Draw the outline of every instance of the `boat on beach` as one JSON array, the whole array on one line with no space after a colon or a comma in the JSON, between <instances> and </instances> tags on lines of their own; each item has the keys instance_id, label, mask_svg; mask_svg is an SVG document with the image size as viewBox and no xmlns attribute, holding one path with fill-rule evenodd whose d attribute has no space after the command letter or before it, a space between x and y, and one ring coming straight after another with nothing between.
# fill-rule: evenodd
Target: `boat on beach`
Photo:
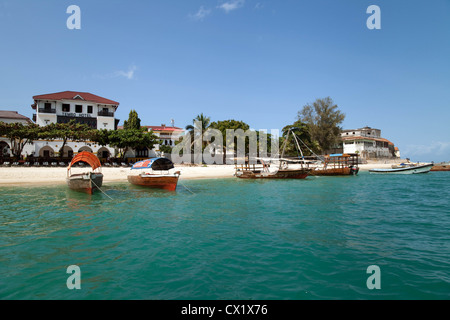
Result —
<instances>
[{"instance_id":1,"label":"boat on beach","mask_svg":"<svg viewBox=\"0 0 450 320\"><path fill-rule=\"evenodd\" d=\"M129 182L134 185L152 188L164 189L171 191L175 191L177 186L178 180L180 175L180 171L170 172L174 168L174 164L170 159L164 158L153 158L137 162L131 167L127 178Z\"/></svg>"},{"instance_id":2,"label":"boat on beach","mask_svg":"<svg viewBox=\"0 0 450 320\"><path fill-rule=\"evenodd\" d=\"M89 194L93 194L95 190L99 189L102 185L103 179L103 175L101 172L101 162L94 154L89 152L84 151L79 153L73 158L68 167L67 172L67 176L66 181L69 188L76 191L83 192ZM87 172L77 173L73 173L72 170L76 164L87 164L91 167L91 171Z\"/></svg>"},{"instance_id":3,"label":"boat on beach","mask_svg":"<svg viewBox=\"0 0 450 320\"><path fill-rule=\"evenodd\" d=\"M415 174L426 173L430 172L430 171L433 166L433 164L429 164L419 165L407 164L409 165L394 167L396 168L376 169L371 169L370 168L369 173L374 174Z\"/></svg>"}]
</instances>

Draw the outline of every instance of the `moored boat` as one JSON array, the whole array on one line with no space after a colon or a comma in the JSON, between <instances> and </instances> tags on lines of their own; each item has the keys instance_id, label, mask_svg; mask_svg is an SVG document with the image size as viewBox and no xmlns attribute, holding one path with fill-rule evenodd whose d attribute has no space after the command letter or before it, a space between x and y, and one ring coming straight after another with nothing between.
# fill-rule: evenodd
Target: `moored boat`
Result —
<instances>
[{"instance_id":1,"label":"moored boat","mask_svg":"<svg viewBox=\"0 0 450 320\"><path fill-rule=\"evenodd\" d=\"M145 187L163 189L171 191L175 191L177 186L178 180L180 175L180 171L170 172L171 169L174 169L174 165L172 161L166 158L152 158L135 163L131 168L127 178L131 184Z\"/></svg>"},{"instance_id":2,"label":"moored boat","mask_svg":"<svg viewBox=\"0 0 450 320\"><path fill-rule=\"evenodd\" d=\"M331 154L325 156L319 165L311 165L312 170L310 175L317 176L338 176L353 175L357 175L359 171L358 162L358 154Z\"/></svg>"},{"instance_id":3,"label":"moored boat","mask_svg":"<svg viewBox=\"0 0 450 320\"><path fill-rule=\"evenodd\" d=\"M442 163L434 164L430 171L450 171L450 162L446 162L448 163Z\"/></svg>"},{"instance_id":4,"label":"moored boat","mask_svg":"<svg viewBox=\"0 0 450 320\"><path fill-rule=\"evenodd\" d=\"M67 172L67 176L66 181L69 188L73 190L86 193L91 194L102 186L103 179L103 175L101 172L101 165L100 161L94 154L89 152L84 151L77 154L72 160L68 167ZM77 173L73 173L72 170L74 165L79 163L86 163L90 166L92 171L88 172Z\"/></svg>"},{"instance_id":5,"label":"moored boat","mask_svg":"<svg viewBox=\"0 0 450 320\"><path fill-rule=\"evenodd\" d=\"M370 173L377 174L413 174L428 173L431 169L433 166L433 164L426 164L422 165L406 166L397 168L377 169L373 169L369 170Z\"/></svg>"},{"instance_id":6,"label":"moored boat","mask_svg":"<svg viewBox=\"0 0 450 320\"><path fill-rule=\"evenodd\" d=\"M242 167L236 166L235 176L242 179L305 179L308 175L312 169L302 168L289 169L288 167L283 168L275 166L275 169L271 170L270 164L266 164L263 160L260 160L260 164L253 165L251 164L242 165ZM286 161L283 162L286 163Z\"/></svg>"}]
</instances>

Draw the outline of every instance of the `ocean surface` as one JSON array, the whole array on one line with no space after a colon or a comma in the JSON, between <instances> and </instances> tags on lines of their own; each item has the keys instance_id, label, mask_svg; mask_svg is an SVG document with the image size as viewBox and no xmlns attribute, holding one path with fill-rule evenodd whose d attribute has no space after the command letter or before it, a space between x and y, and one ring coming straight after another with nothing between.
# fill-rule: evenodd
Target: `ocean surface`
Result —
<instances>
[{"instance_id":1,"label":"ocean surface","mask_svg":"<svg viewBox=\"0 0 450 320\"><path fill-rule=\"evenodd\" d=\"M450 299L450 172L436 172L420 175L371 175L365 171L354 177L309 177L305 180L249 181L230 179L180 181L176 192L143 189L125 183L105 184L101 193L90 196L69 190L65 185L48 187L0 187L0 299L141 299L162 300L195 299L222 300L249 299L253 300L354 299ZM67 268L73 264L80 268L81 289L69 290ZM368 289L368 278L380 285L380 289ZM379 266L379 273L368 272L368 266Z\"/></svg>"}]
</instances>

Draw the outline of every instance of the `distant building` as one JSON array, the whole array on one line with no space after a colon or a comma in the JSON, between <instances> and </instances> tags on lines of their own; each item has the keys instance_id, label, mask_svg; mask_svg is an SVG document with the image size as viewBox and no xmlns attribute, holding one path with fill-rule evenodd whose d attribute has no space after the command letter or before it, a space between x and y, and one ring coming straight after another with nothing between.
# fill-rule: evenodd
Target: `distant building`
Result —
<instances>
[{"instance_id":1,"label":"distant building","mask_svg":"<svg viewBox=\"0 0 450 320\"><path fill-rule=\"evenodd\" d=\"M27 124L32 122L31 119L18 113L17 111L6 111L0 110L0 122L11 123L18 123Z\"/></svg>"},{"instance_id":2,"label":"distant building","mask_svg":"<svg viewBox=\"0 0 450 320\"><path fill-rule=\"evenodd\" d=\"M137 150L129 150L124 157L128 158L147 158L156 157L161 155L161 151L160 149L162 145L171 147L175 146L175 144L184 134L184 129L178 127L172 126L166 126L164 123L160 126L141 126L147 129L147 131L152 131L158 138L158 140L161 140L161 144L156 144L153 149L144 148ZM119 130L123 129L123 125L118 127ZM169 156L168 154L164 156Z\"/></svg>"},{"instance_id":3,"label":"distant building","mask_svg":"<svg viewBox=\"0 0 450 320\"><path fill-rule=\"evenodd\" d=\"M18 123L27 124L32 122L29 118L20 114L16 111L8 111L0 110L0 122L9 123L7 124L14 123ZM10 142L8 138L0 137L0 158L4 157L8 157L11 156ZM30 145L26 145L24 148L26 152L26 150L32 150L32 147Z\"/></svg>"},{"instance_id":4,"label":"distant building","mask_svg":"<svg viewBox=\"0 0 450 320\"><path fill-rule=\"evenodd\" d=\"M39 95L33 96L34 103L31 107L37 112L33 116L34 122L42 127L51 123L66 123L73 119L78 123L86 124L95 129L105 129L112 130L116 129L119 122L114 116L119 104L118 102L89 93L83 92L65 91L63 92Z\"/></svg>"},{"instance_id":5,"label":"distant building","mask_svg":"<svg viewBox=\"0 0 450 320\"><path fill-rule=\"evenodd\" d=\"M381 137L381 130L368 127L357 129L345 130L340 134L343 141L343 153L358 153L363 159L382 158L394 158L399 157L400 153L397 147L397 150L392 142L387 139Z\"/></svg>"}]
</instances>

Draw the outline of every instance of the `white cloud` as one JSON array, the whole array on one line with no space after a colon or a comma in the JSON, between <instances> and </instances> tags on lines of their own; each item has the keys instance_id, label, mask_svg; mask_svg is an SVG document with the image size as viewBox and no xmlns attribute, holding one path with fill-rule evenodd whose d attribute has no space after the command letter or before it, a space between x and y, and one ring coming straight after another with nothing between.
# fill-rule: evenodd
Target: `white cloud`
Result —
<instances>
[{"instance_id":1,"label":"white cloud","mask_svg":"<svg viewBox=\"0 0 450 320\"><path fill-rule=\"evenodd\" d=\"M209 9L205 9L202 5L197 12L198 13L192 14L190 14L189 17L194 20L200 21L202 20L211 13L211 10Z\"/></svg>"},{"instance_id":2,"label":"white cloud","mask_svg":"<svg viewBox=\"0 0 450 320\"><path fill-rule=\"evenodd\" d=\"M219 6L217 7L223 10L227 13L228 13L239 8L243 7L245 3L245 0L232 0L222 4Z\"/></svg>"},{"instance_id":3,"label":"white cloud","mask_svg":"<svg viewBox=\"0 0 450 320\"><path fill-rule=\"evenodd\" d=\"M116 76L122 76L128 79L128 80L132 80L134 77L135 72L137 68L137 67L133 65L127 70L129 71L119 71L115 72Z\"/></svg>"},{"instance_id":4,"label":"white cloud","mask_svg":"<svg viewBox=\"0 0 450 320\"><path fill-rule=\"evenodd\" d=\"M135 75L135 70L136 72L137 68L135 65L133 65L126 71L120 70L112 73L106 74L100 75L102 74L94 74L93 76L94 78L103 79L108 79L120 77L123 77L129 80L130 80L134 79Z\"/></svg>"}]
</instances>

